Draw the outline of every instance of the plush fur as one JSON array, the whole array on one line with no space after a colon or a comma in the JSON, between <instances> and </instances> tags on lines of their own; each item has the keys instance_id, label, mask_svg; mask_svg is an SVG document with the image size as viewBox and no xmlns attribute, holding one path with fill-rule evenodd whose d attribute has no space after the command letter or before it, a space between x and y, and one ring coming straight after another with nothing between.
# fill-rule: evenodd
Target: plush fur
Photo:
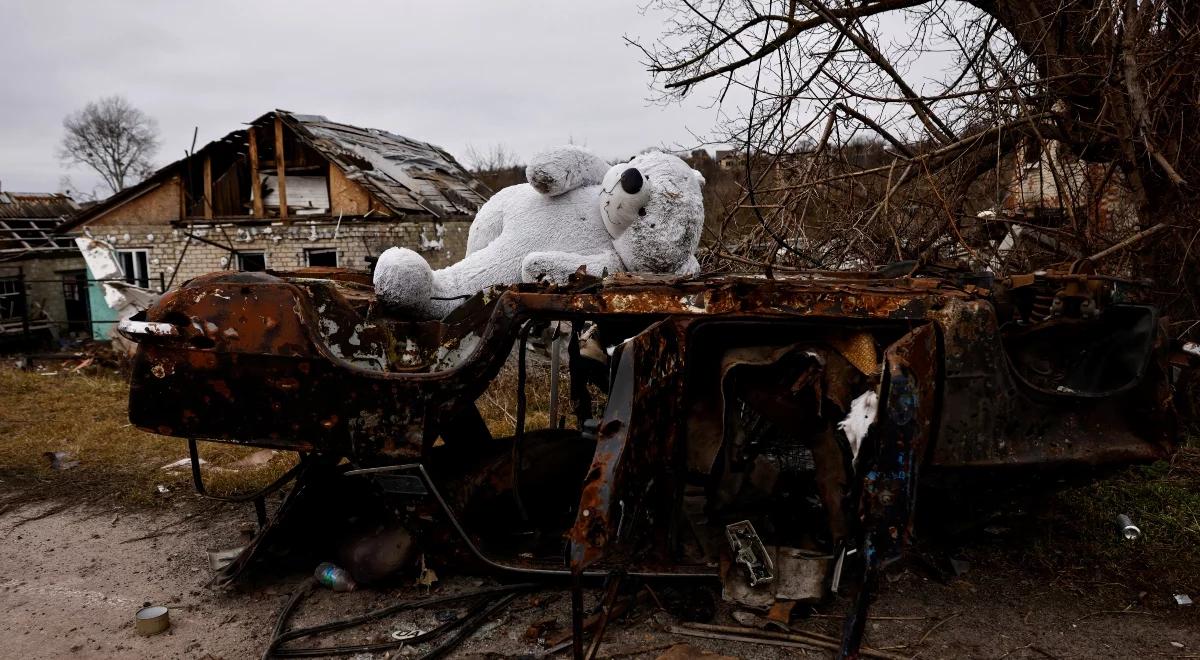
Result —
<instances>
[{"instance_id":1,"label":"plush fur","mask_svg":"<svg viewBox=\"0 0 1200 660\"><path fill-rule=\"evenodd\" d=\"M544 280L562 284L582 266L595 275L623 271L690 274L699 270L694 256L703 223L702 177L678 157L653 151L609 168L600 158L579 147L567 145L535 156L526 172L529 183L508 187L495 194L480 210L468 234L467 253L462 261L434 272L416 252L394 246L381 255L373 278L379 300L395 310L425 318L440 318L460 303L462 299L490 286Z\"/></svg>"}]
</instances>

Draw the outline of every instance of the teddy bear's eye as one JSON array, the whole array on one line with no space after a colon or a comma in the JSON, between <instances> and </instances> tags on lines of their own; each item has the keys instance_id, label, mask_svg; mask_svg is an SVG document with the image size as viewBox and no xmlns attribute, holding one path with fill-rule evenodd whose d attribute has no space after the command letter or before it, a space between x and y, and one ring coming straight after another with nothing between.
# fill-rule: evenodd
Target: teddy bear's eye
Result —
<instances>
[{"instance_id":1,"label":"teddy bear's eye","mask_svg":"<svg viewBox=\"0 0 1200 660\"><path fill-rule=\"evenodd\" d=\"M646 208L642 207L638 209L638 215L643 218L646 214Z\"/></svg>"}]
</instances>

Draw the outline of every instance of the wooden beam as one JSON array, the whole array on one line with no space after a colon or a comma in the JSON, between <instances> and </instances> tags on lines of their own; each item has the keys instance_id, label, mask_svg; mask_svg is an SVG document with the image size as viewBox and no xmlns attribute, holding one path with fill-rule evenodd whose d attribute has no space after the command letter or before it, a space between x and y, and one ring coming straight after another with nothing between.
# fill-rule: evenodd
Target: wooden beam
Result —
<instances>
[{"instance_id":1,"label":"wooden beam","mask_svg":"<svg viewBox=\"0 0 1200 660\"><path fill-rule=\"evenodd\" d=\"M205 219L211 219L213 215L212 198L212 182L211 157L206 155L203 164L203 183L204 207L203 211Z\"/></svg>"},{"instance_id":2,"label":"wooden beam","mask_svg":"<svg viewBox=\"0 0 1200 660\"><path fill-rule=\"evenodd\" d=\"M279 219L286 221L288 218L286 187L285 162L283 124L281 119L276 113L275 120L275 159L277 179L279 203Z\"/></svg>"},{"instance_id":3,"label":"wooden beam","mask_svg":"<svg viewBox=\"0 0 1200 660\"><path fill-rule=\"evenodd\" d=\"M182 221L186 219L188 215L187 202L188 191L184 183L184 177L181 175L177 175L174 180L179 194L179 221Z\"/></svg>"},{"instance_id":4,"label":"wooden beam","mask_svg":"<svg viewBox=\"0 0 1200 660\"><path fill-rule=\"evenodd\" d=\"M262 190L259 173L259 160L255 129L252 125L248 130L248 145L249 153L251 185L252 195L253 217L257 218L261 218L265 216L263 207Z\"/></svg>"}]
</instances>

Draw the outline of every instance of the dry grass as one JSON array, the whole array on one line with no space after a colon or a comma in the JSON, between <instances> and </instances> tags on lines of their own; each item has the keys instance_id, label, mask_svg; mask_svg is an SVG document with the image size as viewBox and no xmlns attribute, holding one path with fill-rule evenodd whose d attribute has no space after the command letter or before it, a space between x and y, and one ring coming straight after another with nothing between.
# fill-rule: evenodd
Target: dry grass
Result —
<instances>
[{"instance_id":1,"label":"dry grass","mask_svg":"<svg viewBox=\"0 0 1200 660\"><path fill-rule=\"evenodd\" d=\"M502 437L515 434L518 387L518 372L515 352L476 403L493 436ZM526 398L526 422L525 427L527 431L550 427L550 368L548 359L531 351L527 359ZM570 375L564 359L560 368L558 400L558 414L567 418L568 424L572 424L574 419L570 396ZM591 388L593 401L593 416L598 418L607 397L594 388Z\"/></svg>"},{"instance_id":2,"label":"dry grass","mask_svg":"<svg viewBox=\"0 0 1200 660\"><path fill-rule=\"evenodd\" d=\"M61 369L34 373L0 365L0 492L5 503L69 496L147 506L159 506L192 489L188 467L165 472L161 467L188 456L185 440L146 433L131 426L127 417L128 384L124 378L108 369L77 374ZM256 469L236 469L235 463L255 452L257 448L218 443L201 443L201 455L208 463L203 471L209 491L215 494L244 492L269 483L295 463L292 454L278 453L268 464ZM515 433L517 371L515 354L477 403L494 436L500 437ZM527 400L526 430L549 427L549 360L531 352L526 386ZM46 452L68 452L80 465L66 470L52 470ZM570 418L569 375L563 367L559 397L559 413ZM160 483L172 491L167 497L157 492ZM597 409L602 407L604 396L594 392Z\"/></svg>"},{"instance_id":3,"label":"dry grass","mask_svg":"<svg viewBox=\"0 0 1200 660\"><path fill-rule=\"evenodd\" d=\"M55 375L17 370L6 366L0 368L0 483L9 501L67 496L90 501L113 501L142 505L158 505L192 489L189 469L167 472L160 467L187 456L187 446L184 440L146 433L132 427L127 418L128 385L123 378L109 371L80 375L61 370ZM287 470L294 458L280 453L263 467L233 471L205 470L206 482L215 495L246 490L265 484ZM228 468L256 449L217 443L201 443L201 454L211 467ZM52 470L45 452L69 452L80 465L66 470ZM165 498L156 487L162 483L172 491Z\"/></svg>"}]
</instances>

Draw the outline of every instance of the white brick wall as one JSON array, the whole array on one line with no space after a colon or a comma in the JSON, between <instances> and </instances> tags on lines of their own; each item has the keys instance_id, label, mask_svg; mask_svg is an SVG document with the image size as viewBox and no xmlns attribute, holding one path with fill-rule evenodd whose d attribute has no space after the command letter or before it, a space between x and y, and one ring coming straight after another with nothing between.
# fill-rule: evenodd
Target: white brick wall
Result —
<instances>
[{"instance_id":1,"label":"white brick wall","mask_svg":"<svg viewBox=\"0 0 1200 660\"><path fill-rule=\"evenodd\" d=\"M435 269L459 261L465 252L469 222L377 222L363 221L345 222L296 220L288 224L277 223L260 227L240 227L235 225L197 226L191 230L194 235L222 245L231 245L238 251L265 253L268 269L290 269L306 266L305 249L337 249L339 267L368 270L367 257L375 257L390 246L408 247L421 253ZM194 277L214 271L238 268L229 251L197 240L188 241L185 229L170 227L99 225L87 230L91 236L108 241L118 249L144 249L148 251L148 263L151 279L156 282L160 272L177 286Z\"/></svg>"}]
</instances>

